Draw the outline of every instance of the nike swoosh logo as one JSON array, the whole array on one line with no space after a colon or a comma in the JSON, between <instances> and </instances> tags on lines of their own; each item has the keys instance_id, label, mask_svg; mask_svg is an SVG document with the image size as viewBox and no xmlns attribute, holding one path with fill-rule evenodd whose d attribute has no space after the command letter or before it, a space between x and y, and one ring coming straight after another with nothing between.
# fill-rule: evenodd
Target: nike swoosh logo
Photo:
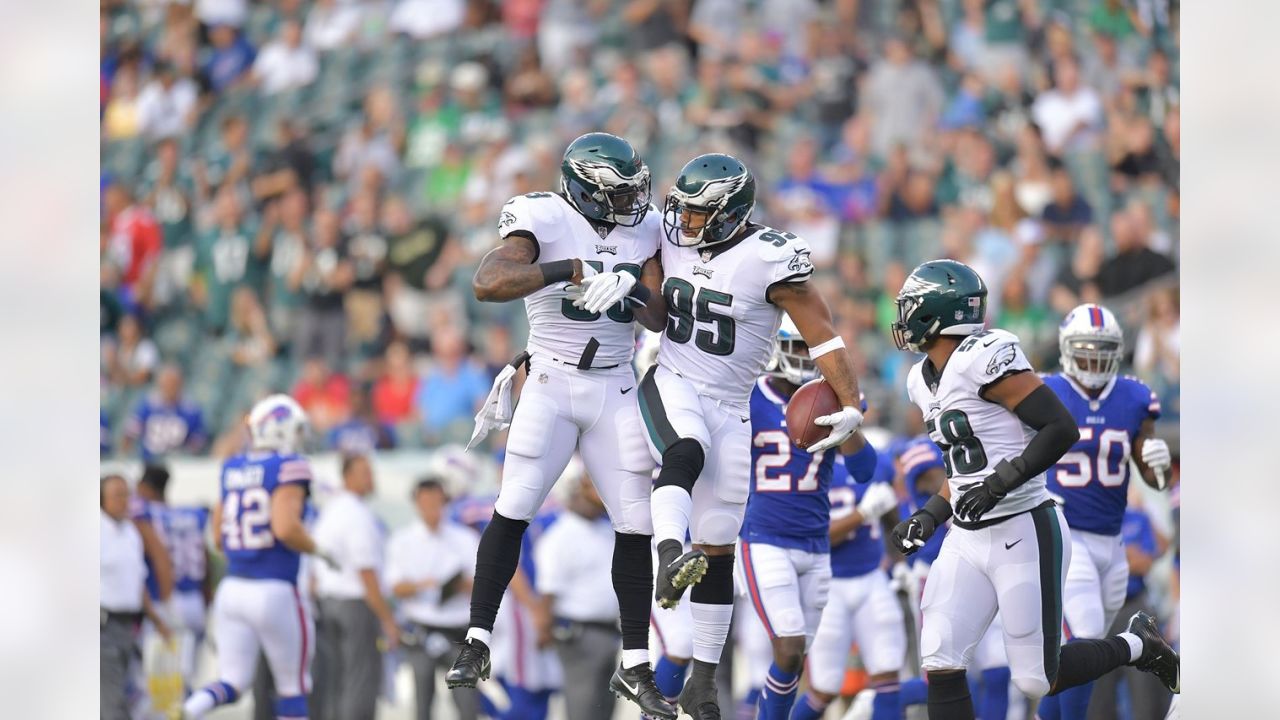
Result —
<instances>
[{"instance_id":1,"label":"nike swoosh logo","mask_svg":"<svg viewBox=\"0 0 1280 720\"><path fill-rule=\"evenodd\" d=\"M624 395L631 391L634 387L634 386L623 390L621 390L621 394Z\"/></svg>"},{"instance_id":2,"label":"nike swoosh logo","mask_svg":"<svg viewBox=\"0 0 1280 720\"><path fill-rule=\"evenodd\" d=\"M619 680L620 684L630 692L634 696L638 696L639 685L633 686L629 685L623 680L620 677Z\"/></svg>"},{"instance_id":3,"label":"nike swoosh logo","mask_svg":"<svg viewBox=\"0 0 1280 720\"><path fill-rule=\"evenodd\" d=\"M746 418L740 418L741 422L744 423L749 422L750 418L748 417Z\"/></svg>"},{"instance_id":4,"label":"nike swoosh logo","mask_svg":"<svg viewBox=\"0 0 1280 720\"><path fill-rule=\"evenodd\" d=\"M988 347L999 339L998 336L997 338L993 338L983 344L983 347Z\"/></svg>"},{"instance_id":5,"label":"nike swoosh logo","mask_svg":"<svg viewBox=\"0 0 1280 720\"><path fill-rule=\"evenodd\" d=\"M1005 546L1006 550L1008 550L1015 546L1022 541L1022 539L1018 539L1012 543L1006 543Z\"/></svg>"}]
</instances>

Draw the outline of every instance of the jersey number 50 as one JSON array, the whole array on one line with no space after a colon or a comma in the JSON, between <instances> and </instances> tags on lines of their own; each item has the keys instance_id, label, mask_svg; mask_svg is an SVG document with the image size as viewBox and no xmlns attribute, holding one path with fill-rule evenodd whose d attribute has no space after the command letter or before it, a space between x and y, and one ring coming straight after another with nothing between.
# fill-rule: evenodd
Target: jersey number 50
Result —
<instances>
[{"instance_id":1,"label":"jersey number 50","mask_svg":"<svg viewBox=\"0 0 1280 720\"><path fill-rule=\"evenodd\" d=\"M1103 487L1117 487L1123 484L1127 478L1128 462L1131 450L1129 435L1123 429L1102 429L1098 439L1096 460L1084 451L1072 451L1064 454L1057 463L1055 475L1058 484L1065 488L1085 487L1095 476ZM1087 442L1093 439L1095 427L1080 427L1080 442Z\"/></svg>"},{"instance_id":2,"label":"jersey number 50","mask_svg":"<svg viewBox=\"0 0 1280 720\"><path fill-rule=\"evenodd\" d=\"M274 541L270 528L270 497L268 491L261 487L253 487L238 491L229 491L224 499L221 526L225 550L257 550L272 546Z\"/></svg>"}]
</instances>

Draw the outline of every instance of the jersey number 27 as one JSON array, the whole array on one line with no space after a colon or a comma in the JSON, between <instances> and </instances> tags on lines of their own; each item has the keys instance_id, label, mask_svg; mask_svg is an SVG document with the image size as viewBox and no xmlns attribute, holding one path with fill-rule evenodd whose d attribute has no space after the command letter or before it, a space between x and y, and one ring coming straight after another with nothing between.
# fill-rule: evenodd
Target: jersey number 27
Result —
<instances>
[{"instance_id":1,"label":"jersey number 27","mask_svg":"<svg viewBox=\"0 0 1280 720\"><path fill-rule=\"evenodd\" d=\"M779 472L775 477L769 477L768 470L787 467L791 460L791 450L792 444L787 433L781 430L764 430L756 433L752 443L756 448L774 447L772 452L762 452L756 457L755 468L756 490L760 492L812 492L818 489L819 485L817 476L819 468L825 455L825 451L813 455L803 476L797 479L789 472Z\"/></svg>"}]
</instances>

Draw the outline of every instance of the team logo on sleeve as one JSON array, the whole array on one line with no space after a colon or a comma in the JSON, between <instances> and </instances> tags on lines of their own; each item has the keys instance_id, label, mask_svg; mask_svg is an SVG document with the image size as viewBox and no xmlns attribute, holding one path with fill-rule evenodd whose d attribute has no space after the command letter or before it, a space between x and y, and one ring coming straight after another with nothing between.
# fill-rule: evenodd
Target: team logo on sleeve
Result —
<instances>
[{"instance_id":1,"label":"team logo on sleeve","mask_svg":"<svg viewBox=\"0 0 1280 720\"><path fill-rule=\"evenodd\" d=\"M1003 369L1012 365L1016 358L1017 351L1016 345L1010 344L996 350L986 368L986 374L994 376L1000 373Z\"/></svg>"},{"instance_id":2,"label":"team logo on sleeve","mask_svg":"<svg viewBox=\"0 0 1280 720\"><path fill-rule=\"evenodd\" d=\"M516 220L515 216L511 213L507 211L502 211L499 222L499 228L504 228L514 224Z\"/></svg>"},{"instance_id":3,"label":"team logo on sleeve","mask_svg":"<svg viewBox=\"0 0 1280 720\"><path fill-rule=\"evenodd\" d=\"M809 251L796 251L795 255L791 258L788 264L788 269L793 272L798 273L809 273L813 271L814 267L812 263Z\"/></svg>"}]
</instances>

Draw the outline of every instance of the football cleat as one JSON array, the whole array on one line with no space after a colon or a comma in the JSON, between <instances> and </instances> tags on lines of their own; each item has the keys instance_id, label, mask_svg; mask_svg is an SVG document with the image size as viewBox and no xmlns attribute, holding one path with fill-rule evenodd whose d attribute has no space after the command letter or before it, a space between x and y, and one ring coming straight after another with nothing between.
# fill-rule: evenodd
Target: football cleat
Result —
<instances>
[{"instance_id":1,"label":"football cleat","mask_svg":"<svg viewBox=\"0 0 1280 720\"><path fill-rule=\"evenodd\" d=\"M1139 637L1144 645L1141 656L1131 664L1141 670L1155 675L1168 690L1175 694L1180 693L1180 659L1178 655L1161 635L1153 618L1144 612L1139 611L1132 616L1127 631Z\"/></svg>"},{"instance_id":2,"label":"football cleat","mask_svg":"<svg viewBox=\"0 0 1280 720\"><path fill-rule=\"evenodd\" d=\"M490 650L482 641L472 638L465 642L459 655L446 675L446 686L451 689L461 687L475 688L479 681L489 679L491 670L490 657Z\"/></svg>"},{"instance_id":3,"label":"football cleat","mask_svg":"<svg viewBox=\"0 0 1280 720\"><path fill-rule=\"evenodd\" d=\"M700 550L694 549L663 565L656 576L655 598L661 608L669 609L677 606L687 588L701 581L708 569L708 561L706 555Z\"/></svg>"},{"instance_id":4,"label":"football cleat","mask_svg":"<svg viewBox=\"0 0 1280 720\"><path fill-rule=\"evenodd\" d=\"M642 710L643 716L657 720L677 720L677 711L665 698L657 686L652 668L647 662L629 669L618 666L611 678L609 684L611 691L617 696L633 702Z\"/></svg>"},{"instance_id":5,"label":"football cleat","mask_svg":"<svg viewBox=\"0 0 1280 720\"><path fill-rule=\"evenodd\" d=\"M694 720L723 720L718 704L718 692L713 680L700 680L696 677L691 676L684 686L678 698L678 709L688 715Z\"/></svg>"}]
</instances>

